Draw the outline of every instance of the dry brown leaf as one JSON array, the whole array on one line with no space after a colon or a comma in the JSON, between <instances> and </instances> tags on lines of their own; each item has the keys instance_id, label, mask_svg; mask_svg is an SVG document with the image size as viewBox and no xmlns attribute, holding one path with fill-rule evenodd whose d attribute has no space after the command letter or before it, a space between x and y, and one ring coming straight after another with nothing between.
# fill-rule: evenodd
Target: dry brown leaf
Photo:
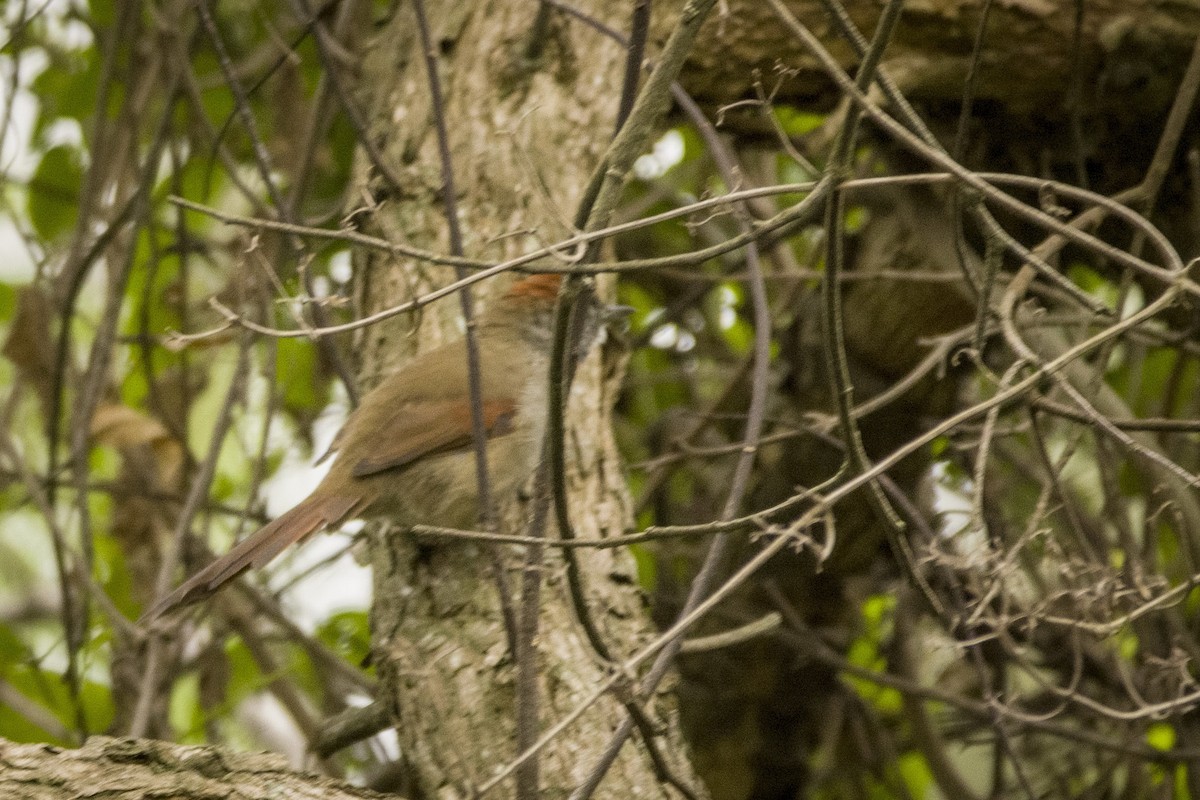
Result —
<instances>
[{"instance_id":1,"label":"dry brown leaf","mask_svg":"<svg viewBox=\"0 0 1200 800\"><path fill-rule=\"evenodd\" d=\"M49 323L53 316L49 300L38 287L31 285L18 290L16 311L1 352L17 367L23 379L35 389L44 405L48 402L51 389L54 357L51 333Z\"/></svg>"},{"instance_id":2,"label":"dry brown leaf","mask_svg":"<svg viewBox=\"0 0 1200 800\"><path fill-rule=\"evenodd\" d=\"M108 402L98 406L92 418L90 432L94 443L126 450L140 446L149 447L155 462L158 484L163 487L171 487L179 476L183 461L183 449L161 422L137 410L123 404Z\"/></svg>"}]
</instances>

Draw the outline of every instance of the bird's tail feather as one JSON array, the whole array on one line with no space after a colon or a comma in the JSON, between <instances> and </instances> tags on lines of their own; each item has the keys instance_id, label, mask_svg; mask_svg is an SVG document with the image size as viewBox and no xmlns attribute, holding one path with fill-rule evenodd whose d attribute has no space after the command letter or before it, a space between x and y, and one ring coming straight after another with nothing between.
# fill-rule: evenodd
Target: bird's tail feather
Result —
<instances>
[{"instance_id":1,"label":"bird's tail feather","mask_svg":"<svg viewBox=\"0 0 1200 800\"><path fill-rule=\"evenodd\" d=\"M142 616L140 623L147 623L174 609L197 602L209 596L250 567L260 568L275 558L282 550L319 530L339 523L350 517L363 506L362 498L313 495L241 541L227 553L187 580L173 592L158 602Z\"/></svg>"}]
</instances>

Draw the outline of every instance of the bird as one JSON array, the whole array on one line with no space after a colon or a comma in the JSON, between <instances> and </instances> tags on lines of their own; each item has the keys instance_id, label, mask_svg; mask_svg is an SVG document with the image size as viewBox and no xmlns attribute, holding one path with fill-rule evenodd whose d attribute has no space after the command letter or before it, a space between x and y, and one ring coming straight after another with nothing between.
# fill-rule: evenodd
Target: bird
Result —
<instances>
[{"instance_id":1,"label":"bird","mask_svg":"<svg viewBox=\"0 0 1200 800\"><path fill-rule=\"evenodd\" d=\"M147 624L176 610L206 599L248 569L263 567L287 548L320 530L333 529L350 519L385 517L406 526L425 523L467 528L477 519L478 495L466 340L465 336L413 358L364 396L337 434L329 450L334 459L326 476L305 499L249 536L187 580L144 613L139 623ZM561 285L560 274L538 273L516 281L476 319L482 422L486 434L489 483L495 497L512 496L534 471L540 457L546 412L554 308Z\"/></svg>"}]
</instances>

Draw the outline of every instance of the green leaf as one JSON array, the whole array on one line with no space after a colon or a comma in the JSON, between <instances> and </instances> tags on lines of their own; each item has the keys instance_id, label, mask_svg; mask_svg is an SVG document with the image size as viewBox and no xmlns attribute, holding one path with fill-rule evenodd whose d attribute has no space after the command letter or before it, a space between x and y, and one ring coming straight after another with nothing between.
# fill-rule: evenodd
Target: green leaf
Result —
<instances>
[{"instance_id":1,"label":"green leaf","mask_svg":"<svg viewBox=\"0 0 1200 800\"><path fill-rule=\"evenodd\" d=\"M1176 733L1174 728L1170 725L1164 722L1153 723L1147 730L1145 738L1148 745L1160 751L1166 751L1171 749L1175 746L1176 740Z\"/></svg>"},{"instance_id":2,"label":"green leaf","mask_svg":"<svg viewBox=\"0 0 1200 800\"><path fill-rule=\"evenodd\" d=\"M657 561L651 549L643 545L637 544L631 544L629 549L634 558L637 575L637 584L648 593L653 592L657 585Z\"/></svg>"},{"instance_id":3,"label":"green leaf","mask_svg":"<svg viewBox=\"0 0 1200 800\"><path fill-rule=\"evenodd\" d=\"M7 625L0 624L0 675L11 666L19 663L29 656L24 643L16 633Z\"/></svg>"},{"instance_id":4,"label":"green leaf","mask_svg":"<svg viewBox=\"0 0 1200 800\"><path fill-rule=\"evenodd\" d=\"M777 105L772 109L775 116L785 133L791 136L802 136L814 130L824 123L826 119L826 115L801 110L793 106Z\"/></svg>"},{"instance_id":5,"label":"green leaf","mask_svg":"<svg viewBox=\"0 0 1200 800\"><path fill-rule=\"evenodd\" d=\"M916 798L929 796L933 781L932 774L925 758L918 752L909 752L901 755L897 760L897 768L912 797Z\"/></svg>"},{"instance_id":6,"label":"green leaf","mask_svg":"<svg viewBox=\"0 0 1200 800\"><path fill-rule=\"evenodd\" d=\"M13 286L7 283L0 282L0 320L6 324L13 319L17 303L17 289Z\"/></svg>"},{"instance_id":7,"label":"green leaf","mask_svg":"<svg viewBox=\"0 0 1200 800\"><path fill-rule=\"evenodd\" d=\"M10 688L22 696L30 706L57 720L65 730L72 730L75 725L75 707L64 678L60 673L39 669L26 663L2 670L0 676ZM0 703L0 737L23 742L53 742L67 746L72 743L57 739L48 731L8 704ZM114 716L114 708L109 687L85 680L80 689L80 699L89 727L94 730L103 730L110 725Z\"/></svg>"},{"instance_id":8,"label":"green leaf","mask_svg":"<svg viewBox=\"0 0 1200 800\"><path fill-rule=\"evenodd\" d=\"M275 676L266 676L259 670L258 665L253 656L240 637L235 637L226 642L224 652L229 664L227 690L222 708L223 712L232 709L248 696L266 686Z\"/></svg>"},{"instance_id":9,"label":"green leaf","mask_svg":"<svg viewBox=\"0 0 1200 800\"><path fill-rule=\"evenodd\" d=\"M55 741L55 737L20 712L12 703L0 703L0 737L16 742L29 743ZM14 686L10 686L9 690L15 692L24 698L21 703L40 710L45 710L42 704L31 699L23 692L18 692ZM57 741L60 745L69 745L69 742Z\"/></svg>"},{"instance_id":10,"label":"green leaf","mask_svg":"<svg viewBox=\"0 0 1200 800\"><path fill-rule=\"evenodd\" d=\"M283 406L289 411L307 418L324 408L329 399L330 381L318 368L316 350L312 343L299 339L281 339L276 344L278 350L276 356L276 378L282 393Z\"/></svg>"},{"instance_id":11,"label":"green leaf","mask_svg":"<svg viewBox=\"0 0 1200 800\"><path fill-rule=\"evenodd\" d=\"M52 240L73 227L77 218L77 208L83 172L78 153L73 147L57 146L46 152L30 181L27 202L29 216L35 230L46 241Z\"/></svg>"},{"instance_id":12,"label":"green leaf","mask_svg":"<svg viewBox=\"0 0 1200 800\"><path fill-rule=\"evenodd\" d=\"M204 741L204 709L200 706L199 687L199 676L194 672L185 674L173 683L168 708L168 718L174 730L180 733L181 740L187 743L198 743Z\"/></svg>"},{"instance_id":13,"label":"green leaf","mask_svg":"<svg viewBox=\"0 0 1200 800\"><path fill-rule=\"evenodd\" d=\"M38 99L39 107L33 130L33 137L38 137L53 124L66 118L79 122L85 133L90 129L90 120L94 115L99 83L99 50L93 47L77 51L66 52L56 49L46 49L52 60L51 66L39 74L31 83L31 89ZM118 101L123 90L119 82L110 89L114 96L109 100Z\"/></svg>"},{"instance_id":14,"label":"green leaf","mask_svg":"<svg viewBox=\"0 0 1200 800\"><path fill-rule=\"evenodd\" d=\"M351 663L357 665L366 663L370 650L370 632L368 614L363 611L349 611L334 614L316 630L316 638Z\"/></svg>"},{"instance_id":15,"label":"green leaf","mask_svg":"<svg viewBox=\"0 0 1200 800\"><path fill-rule=\"evenodd\" d=\"M134 599L133 581L127 565L125 549L115 537L106 533L95 536L95 561L98 582L103 586L107 595L121 611L133 617L140 609Z\"/></svg>"}]
</instances>

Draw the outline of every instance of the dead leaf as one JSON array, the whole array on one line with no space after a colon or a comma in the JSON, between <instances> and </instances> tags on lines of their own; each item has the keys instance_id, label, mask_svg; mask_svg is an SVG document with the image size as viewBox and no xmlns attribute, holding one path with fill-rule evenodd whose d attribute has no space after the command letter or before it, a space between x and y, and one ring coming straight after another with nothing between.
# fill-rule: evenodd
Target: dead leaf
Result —
<instances>
[{"instance_id":1,"label":"dead leaf","mask_svg":"<svg viewBox=\"0 0 1200 800\"><path fill-rule=\"evenodd\" d=\"M153 457L156 482L162 488L173 487L178 479L183 462L183 449L161 422L137 410L123 404L108 402L98 406L91 420L90 433L95 443L120 449L127 458L133 457L132 450L139 447L148 447Z\"/></svg>"},{"instance_id":2,"label":"dead leaf","mask_svg":"<svg viewBox=\"0 0 1200 800\"><path fill-rule=\"evenodd\" d=\"M1 352L17 367L23 380L33 386L44 406L48 404L52 385L54 354L50 322L53 316L50 301L38 286L30 285L18 290L16 311Z\"/></svg>"}]
</instances>

